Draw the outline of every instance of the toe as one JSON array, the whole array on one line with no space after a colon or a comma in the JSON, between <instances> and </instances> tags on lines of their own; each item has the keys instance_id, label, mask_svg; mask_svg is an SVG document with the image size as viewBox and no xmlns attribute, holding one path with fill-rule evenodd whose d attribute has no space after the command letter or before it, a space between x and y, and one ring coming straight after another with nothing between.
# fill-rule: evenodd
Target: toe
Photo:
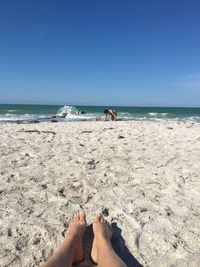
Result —
<instances>
[{"instance_id":1,"label":"toe","mask_svg":"<svg viewBox=\"0 0 200 267\"><path fill-rule=\"evenodd\" d=\"M78 221L78 214L77 212L74 216L74 221Z\"/></svg>"},{"instance_id":2,"label":"toe","mask_svg":"<svg viewBox=\"0 0 200 267\"><path fill-rule=\"evenodd\" d=\"M107 220L103 218L103 222L106 224L108 224Z\"/></svg>"},{"instance_id":3,"label":"toe","mask_svg":"<svg viewBox=\"0 0 200 267\"><path fill-rule=\"evenodd\" d=\"M101 220L99 220L103 223L105 223L105 220L103 216L101 216Z\"/></svg>"},{"instance_id":4,"label":"toe","mask_svg":"<svg viewBox=\"0 0 200 267\"><path fill-rule=\"evenodd\" d=\"M100 222L102 217L101 216L100 214L96 214L94 221L96 222Z\"/></svg>"},{"instance_id":5,"label":"toe","mask_svg":"<svg viewBox=\"0 0 200 267\"><path fill-rule=\"evenodd\" d=\"M80 220L82 221L86 221L86 216L85 212L81 211L79 214Z\"/></svg>"},{"instance_id":6,"label":"toe","mask_svg":"<svg viewBox=\"0 0 200 267\"><path fill-rule=\"evenodd\" d=\"M78 212L77 215L77 221L80 221L80 212Z\"/></svg>"}]
</instances>

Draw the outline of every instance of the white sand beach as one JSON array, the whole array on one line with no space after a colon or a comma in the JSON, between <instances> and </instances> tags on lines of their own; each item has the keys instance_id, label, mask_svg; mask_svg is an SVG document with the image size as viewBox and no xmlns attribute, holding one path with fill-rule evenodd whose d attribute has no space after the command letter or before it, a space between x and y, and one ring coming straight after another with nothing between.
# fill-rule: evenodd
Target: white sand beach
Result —
<instances>
[{"instance_id":1,"label":"white sand beach","mask_svg":"<svg viewBox=\"0 0 200 267\"><path fill-rule=\"evenodd\" d=\"M85 210L89 226L92 222L95 213L103 211L109 221L117 224L116 237L114 232L114 242L129 267L139 266L158 267L200 267L200 124L188 122L170 122L131 121L127 122L86 122L26 124L0 123L0 267L30 267L39 266L42 261L46 260L61 243L68 222L76 211ZM117 236L117 230L121 232L121 236Z\"/></svg>"}]
</instances>

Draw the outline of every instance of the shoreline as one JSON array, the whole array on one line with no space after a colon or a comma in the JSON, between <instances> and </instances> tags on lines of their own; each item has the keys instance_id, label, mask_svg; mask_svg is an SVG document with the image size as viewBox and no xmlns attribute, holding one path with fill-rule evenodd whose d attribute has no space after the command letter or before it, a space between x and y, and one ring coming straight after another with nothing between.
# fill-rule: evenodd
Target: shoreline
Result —
<instances>
[{"instance_id":1,"label":"shoreline","mask_svg":"<svg viewBox=\"0 0 200 267\"><path fill-rule=\"evenodd\" d=\"M200 124L191 122L153 121L121 121L115 122L83 121L85 122L55 123L44 122L34 124L0 123L0 155L2 160L0 164L1 172L0 205L1 214L0 221L0 265L4 267L10 264L14 266L39 266L41 261L46 259L52 253L52 249L56 249L63 240L62 232L65 228L64 224L70 219L75 212L84 209L88 216L88 224L92 223L95 213L107 209L109 221L117 224L128 249L133 256L144 266L178 266L185 266L198 267L200 262L200 233L199 229L200 213L200 167L199 163L200 153Z\"/></svg>"},{"instance_id":2,"label":"shoreline","mask_svg":"<svg viewBox=\"0 0 200 267\"><path fill-rule=\"evenodd\" d=\"M20 120L0 120L0 124L5 124L9 123L14 124L29 124L48 123L66 123L93 122L111 122L113 121L109 120L106 121L101 118L87 119L83 119L85 118L78 120L68 119L52 118L54 119L44 119L46 120L40 119ZM115 121L116 123L121 122L151 122L170 123L184 123L199 124L200 122L200 121L187 118L182 118L184 119L178 118L153 118L139 119L141 118L127 119L119 118Z\"/></svg>"}]
</instances>

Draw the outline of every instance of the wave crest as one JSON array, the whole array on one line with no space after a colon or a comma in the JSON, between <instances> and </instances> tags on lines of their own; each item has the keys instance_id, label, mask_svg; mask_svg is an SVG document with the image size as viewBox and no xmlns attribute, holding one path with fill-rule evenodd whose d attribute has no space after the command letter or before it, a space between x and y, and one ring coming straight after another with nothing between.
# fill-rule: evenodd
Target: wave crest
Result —
<instances>
[{"instance_id":1,"label":"wave crest","mask_svg":"<svg viewBox=\"0 0 200 267\"><path fill-rule=\"evenodd\" d=\"M168 113L159 113L153 112L149 112L148 115L153 116L166 116L170 114Z\"/></svg>"},{"instance_id":2,"label":"wave crest","mask_svg":"<svg viewBox=\"0 0 200 267\"><path fill-rule=\"evenodd\" d=\"M61 116L66 113L66 115L68 115L77 114L75 113L79 111L73 106L70 106L66 105L62 107L57 111L57 115L60 116Z\"/></svg>"}]
</instances>

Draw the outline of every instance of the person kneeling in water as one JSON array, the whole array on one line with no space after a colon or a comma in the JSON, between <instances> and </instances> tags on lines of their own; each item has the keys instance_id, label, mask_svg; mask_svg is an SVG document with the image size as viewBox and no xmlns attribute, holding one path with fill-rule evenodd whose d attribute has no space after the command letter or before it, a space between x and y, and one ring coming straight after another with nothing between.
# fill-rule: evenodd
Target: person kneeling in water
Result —
<instances>
[{"instance_id":1,"label":"person kneeling in water","mask_svg":"<svg viewBox=\"0 0 200 267\"><path fill-rule=\"evenodd\" d=\"M112 120L112 121L116 121L117 119L117 112L115 110L109 109L105 109L104 112L106 115L105 120L109 119L108 118L108 116L110 116Z\"/></svg>"}]
</instances>

